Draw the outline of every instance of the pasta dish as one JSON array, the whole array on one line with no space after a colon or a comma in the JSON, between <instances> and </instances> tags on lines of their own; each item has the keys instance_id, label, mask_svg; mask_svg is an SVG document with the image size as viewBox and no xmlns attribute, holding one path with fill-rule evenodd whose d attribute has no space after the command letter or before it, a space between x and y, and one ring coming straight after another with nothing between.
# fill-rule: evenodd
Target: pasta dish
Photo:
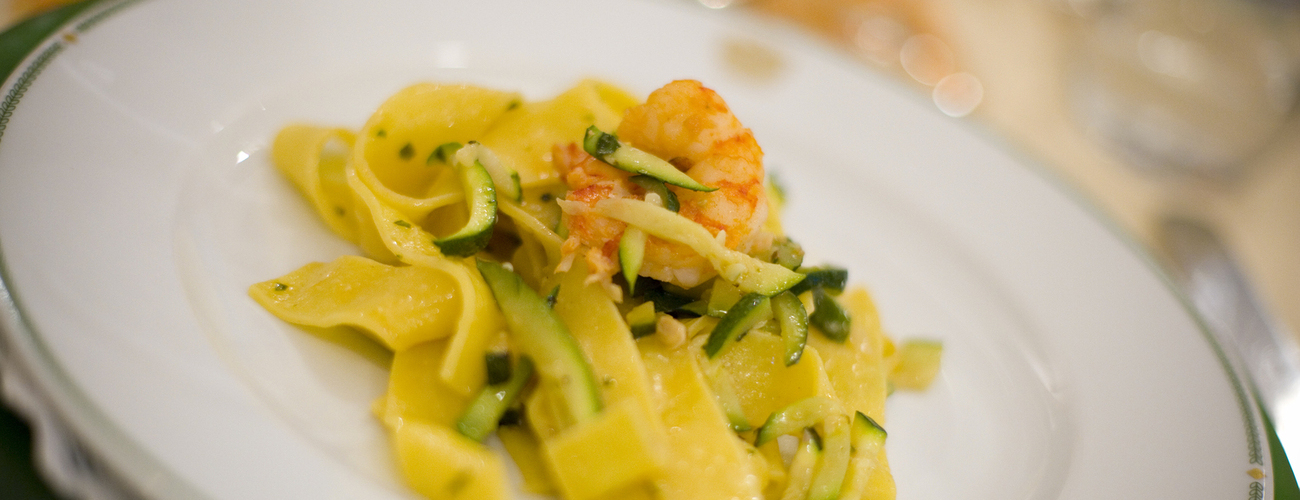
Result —
<instances>
[{"instance_id":1,"label":"pasta dish","mask_svg":"<svg viewBox=\"0 0 1300 500\"><path fill-rule=\"evenodd\" d=\"M885 454L885 400L893 389L923 389L938 370L941 346L928 340L896 343L885 334L869 293L848 283L848 270L829 265L805 265L803 248L783 228L779 214L785 194L765 173L762 148L717 93L695 81L673 81L640 100L612 85L588 79L547 101L528 101L516 93L465 85L419 83L390 96L358 130L297 123L283 128L274 139L272 159L334 234L356 244L360 254L306 264L289 274L250 286L249 294L269 312L287 322L307 327L351 326L394 352L387 392L373 407L378 420L389 430L397 464L411 488L429 498L508 499L507 468L517 467L527 491L570 499L893 499L894 485Z\"/></svg>"}]
</instances>

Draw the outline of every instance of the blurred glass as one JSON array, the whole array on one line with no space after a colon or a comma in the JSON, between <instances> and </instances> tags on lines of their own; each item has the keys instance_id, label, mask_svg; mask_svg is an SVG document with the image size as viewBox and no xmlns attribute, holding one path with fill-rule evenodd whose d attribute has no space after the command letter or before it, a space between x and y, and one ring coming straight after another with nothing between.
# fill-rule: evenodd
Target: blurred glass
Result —
<instances>
[{"instance_id":1,"label":"blurred glass","mask_svg":"<svg viewBox=\"0 0 1300 500\"><path fill-rule=\"evenodd\" d=\"M984 91L981 79L964 70L942 26L940 8L934 2L914 0L696 0L706 6L743 4L804 26L838 44L863 61L911 81L928 90L936 107L948 116L961 117L974 112L983 101Z\"/></svg>"},{"instance_id":2,"label":"blurred glass","mask_svg":"<svg viewBox=\"0 0 1300 500\"><path fill-rule=\"evenodd\" d=\"M1223 180L1237 178L1252 156L1274 139L1282 125L1294 116L1300 91L1300 2L1289 0L1270 3L1252 0L1064 0L1078 23L1069 77L1073 110L1090 132L1136 166L1150 170Z\"/></svg>"}]
</instances>

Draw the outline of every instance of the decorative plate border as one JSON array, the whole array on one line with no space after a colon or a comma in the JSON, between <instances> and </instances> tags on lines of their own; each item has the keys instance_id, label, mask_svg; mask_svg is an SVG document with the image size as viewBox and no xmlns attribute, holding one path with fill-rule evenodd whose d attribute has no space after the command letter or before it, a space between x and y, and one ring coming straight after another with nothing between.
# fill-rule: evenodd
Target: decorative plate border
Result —
<instances>
[{"instance_id":1,"label":"decorative plate border","mask_svg":"<svg viewBox=\"0 0 1300 500\"><path fill-rule=\"evenodd\" d=\"M33 427L35 460L40 471L60 495L108 500L140 499L143 492L168 498L208 498L142 448L107 418L71 380L66 371L57 363L26 315L16 291L9 288L9 265L0 249L0 378L3 382L3 400L27 418ZM80 41L80 37L110 17L144 0L85 0L89 5L49 32L28 57L16 66L6 82L8 89L0 106L0 142L19 104L33 83L57 56ZM33 362L31 358L44 359L47 363ZM101 431L84 434L87 429Z\"/></svg>"}]
</instances>

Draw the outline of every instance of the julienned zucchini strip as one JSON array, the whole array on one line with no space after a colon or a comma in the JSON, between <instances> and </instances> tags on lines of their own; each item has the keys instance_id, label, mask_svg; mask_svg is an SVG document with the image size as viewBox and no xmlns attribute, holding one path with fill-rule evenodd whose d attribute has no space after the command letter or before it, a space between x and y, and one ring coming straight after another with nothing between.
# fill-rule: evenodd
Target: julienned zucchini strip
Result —
<instances>
[{"instance_id":1,"label":"julienned zucchini strip","mask_svg":"<svg viewBox=\"0 0 1300 500\"><path fill-rule=\"evenodd\" d=\"M729 309L712 331L704 347L705 352L709 358L714 358L727 346L733 343L742 335L762 321L771 317L770 299L760 294L751 293L744 296L734 305Z\"/></svg>"},{"instance_id":2,"label":"julienned zucchini strip","mask_svg":"<svg viewBox=\"0 0 1300 500\"><path fill-rule=\"evenodd\" d=\"M808 318L810 324L816 327L829 339L836 342L843 343L847 340L851 329L851 322L848 312L832 297L822 288L822 287L818 286L812 289L814 309Z\"/></svg>"},{"instance_id":3,"label":"julienned zucchini strip","mask_svg":"<svg viewBox=\"0 0 1300 500\"><path fill-rule=\"evenodd\" d=\"M853 453L848 469L845 483L841 489L840 500L860 500L864 494L874 470L879 464L879 458L884 446L887 436L886 431L875 421L861 412L856 412L852 426L851 433Z\"/></svg>"},{"instance_id":4,"label":"julienned zucchini strip","mask_svg":"<svg viewBox=\"0 0 1300 500\"><path fill-rule=\"evenodd\" d=\"M849 417L843 415L829 415L823 421L823 427L824 431L822 459L818 465L817 471L813 478L808 497L809 500L835 500L840 494L849 465L851 452L851 434Z\"/></svg>"},{"instance_id":5,"label":"julienned zucchini strip","mask_svg":"<svg viewBox=\"0 0 1300 500\"><path fill-rule=\"evenodd\" d=\"M820 287L837 295L843 292L847 284L848 273L846 269L834 267L817 267L799 271L806 275L805 279L791 289L792 293L799 295L816 287Z\"/></svg>"},{"instance_id":6,"label":"julienned zucchini strip","mask_svg":"<svg viewBox=\"0 0 1300 500\"><path fill-rule=\"evenodd\" d=\"M587 129L583 142L583 149L590 155L619 169L638 174L649 176L668 184L697 191L710 192L717 189L702 184L679 170L670 163L649 153L623 143L616 136L601 131L593 125Z\"/></svg>"},{"instance_id":7,"label":"julienned zucchini strip","mask_svg":"<svg viewBox=\"0 0 1300 500\"><path fill-rule=\"evenodd\" d=\"M633 175L628 180L639 186L645 190L647 195L652 193L660 198L663 207L673 212L679 212L680 208L680 201L674 192L667 188L666 184L661 180L647 175Z\"/></svg>"},{"instance_id":8,"label":"julienned zucchini strip","mask_svg":"<svg viewBox=\"0 0 1300 500\"><path fill-rule=\"evenodd\" d=\"M431 157L441 160L451 159L452 168L456 168L465 192L470 215L466 225L453 234L433 241L444 254L454 256L470 256L486 248L496 223L499 195L516 203L523 199L519 174L513 169L505 165L487 148L472 140L468 145L458 147L456 143L443 144L436 149Z\"/></svg>"},{"instance_id":9,"label":"julienned zucchini strip","mask_svg":"<svg viewBox=\"0 0 1300 500\"><path fill-rule=\"evenodd\" d=\"M638 275L644 259L647 234L643 231L634 227L628 227L624 231L619 244L618 251L619 261L625 281L627 282L629 291L635 293L635 287Z\"/></svg>"},{"instance_id":10,"label":"julienned zucchini strip","mask_svg":"<svg viewBox=\"0 0 1300 500\"><path fill-rule=\"evenodd\" d=\"M782 435L796 434L802 429L812 426L833 415L842 415L846 413L842 403L836 400L820 396L815 396L799 401L771 414L757 432L755 446L761 446Z\"/></svg>"},{"instance_id":11,"label":"julienned zucchini strip","mask_svg":"<svg viewBox=\"0 0 1300 500\"><path fill-rule=\"evenodd\" d=\"M469 219L465 226L453 234L432 241L444 254L452 256L470 256L484 249L491 237L497 219L497 202L495 184L487 171L479 162L469 165L456 165L462 184L466 192L469 208Z\"/></svg>"},{"instance_id":12,"label":"julienned zucchini strip","mask_svg":"<svg viewBox=\"0 0 1300 500\"><path fill-rule=\"evenodd\" d=\"M801 358L807 342L809 321L807 312L802 303L795 294L790 291L785 291L771 298L771 303L773 315L779 326L785 349L783 360L786 366L791 366L798 362Z\"/></svg>"},{"instance_id":13,"label":"julienned zucchini strip","mask_svg":"<svg viewBox=\"0 0 1300 500\"><path fill-rule=\"evenodd\" d=\"M826 397L816 396L799 401L773 413L757 432L756 446L762 446L782 435L803 434L803 442L790 467L790 477L784 498L806 498L810 500L860 499L876 466L887 435L883 427L861 412L856 412L850 417L840 402ZM826 437L819 436L814 428L820 423ZM809 456L816 458L811 465L807 461Z\"/></svg>"},{"instance_id":14,"label":"julienned zucchini strip","mask_svg":"<svg viewBox=\"0 0 1300 500\"><path fill-rule=\"evenodd\" d=\"M807 499L817 464L821 461L822 451L821 439L813 428L801 428L802 435L799 446L792 459L789 468L787 484L781 499Z\"/></svg>"},{"instance_id":15,"label":"julienned zucchini strip","mask_svg":"<svg viewBox=\"0 0 1300 500\"><path fill-rule=\"evenodd\" d=\"M513 341L522 354L532 358L539 376L549 385L557 388L571 425L589 420L597 414L602 407L599 387L591 367L577 342L552 308L515 273L496 263L479 260L477 266L503 313Z\"/></svg>"},{"instance_id":16,"label":"julienned zucchini strip","mask_svg":"<svg viewBox=\"0 0 1300 500\"><path fill-rule=\"evenodd\" d=\"M476 163L482 165L491 177L500 197L516 202L522 201L522 187L519 173L515 170L502 162L490 149L475 141L471 141L455 152L455 163L463 165L471 165Z\"/></svg>"},{"instance_id":17,"label":"julienned zucchini strip","mask_svg":"<svg viewBox=\"0 0 1300 500\"><path fill-rule=\"evenodd\" d=\"M599 201L594 208L600 215L627 223L659 238L683 244L707 259L722 278L738 286L742 292L771 296L788 289L804 279L804 275L776 264L765 262L735 250L730 249L721 243L703 226L669 210L641 200L621 198L611 198Z\"/></svg>"},{"instance_id":18,"label":"julienned zucchini strip","mask_svg":"<svg viewBox=\"0 0 1300 500\"><path fill-rule=\"evenodd\" d=\"M481 442L496 429L499 421L506 411L511 406L533 375L533 363L529 357L523 355L512 370L509 378L503 382L486 386L471 402L456 423L456 428L462 435Z\"/></svg>"}]
</instances>

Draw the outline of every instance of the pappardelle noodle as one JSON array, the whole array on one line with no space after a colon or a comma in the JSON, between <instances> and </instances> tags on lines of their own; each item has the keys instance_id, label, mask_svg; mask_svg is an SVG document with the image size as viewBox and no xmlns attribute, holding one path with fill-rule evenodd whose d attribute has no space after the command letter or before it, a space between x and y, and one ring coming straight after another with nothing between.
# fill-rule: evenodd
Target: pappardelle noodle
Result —
<instances>
[{"instance_id":1,"label":"pappardelle noodle","mask_svg":"<svg viewBox=\"0 0 1300 500\"><path fill-rule=\"evenodd\" d=\"M885 455L884 401L893 388L922 389L935 375L942 346L926 340L895 344L884 332L867 290L848 286L846 269L803 265L803 249L786 235L778 216L784 194L768 180L758 143L716 93L694 81L672 81L640 102L617 86L585 80L553 99L531 103L518 94L466 85L416 84L388 98L359 130L308 125L288 125L274 138L273 161L336 235L356 244L363 255L307 264L284 276L252 285L249 294L269 312L289 323L309 327L351 326L393 351L388 392L373 409L389 431L397 462L410 487L429 498L501 499L511 495L506 471L512 459L527 491L570 499L894 499L894 484ZM484 443L496 436L506 455Z\"/></svg>"}]
</instances>

